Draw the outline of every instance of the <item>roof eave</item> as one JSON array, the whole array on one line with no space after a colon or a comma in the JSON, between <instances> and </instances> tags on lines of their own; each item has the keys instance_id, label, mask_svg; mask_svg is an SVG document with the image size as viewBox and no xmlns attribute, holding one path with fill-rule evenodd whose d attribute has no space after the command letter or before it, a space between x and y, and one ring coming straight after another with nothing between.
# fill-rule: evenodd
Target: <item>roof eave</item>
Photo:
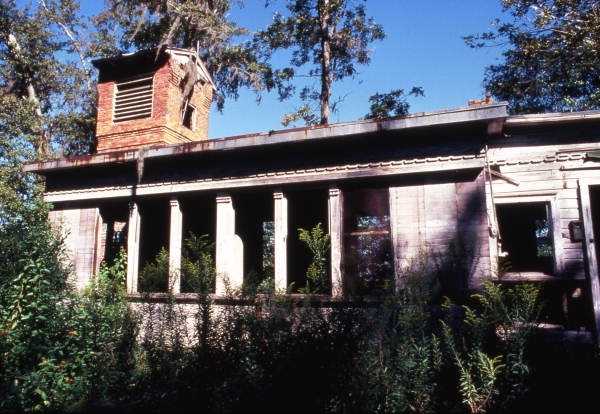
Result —
<instances>
[{"instance_id":1,"label":"roof eave","mask_svg":"<svg viewBox=\"0 0 600 414\"><path fill-rule=\"evenodd\" d=\"M596 110L591 111L570 112L564 113L544 113L538 114L516 115L509 116L506 120L506 127L520 127L544 125L551 125L572 123L577 122L600 121L600 111Z\"/></svg>"},{"instance_id":2,"label":"roof eave","mask_svg":"<svg viewBox=\"0 0 600 414\"><path fill-rule=\"evenodd\" d=\"M421 128L446 126L490 121L507 117L507 103L499 103L473 108L463 108L426 113L415 114L403 117L375 120L367 120L302 128L289 129L236 136L151 148L144 148L143 152L138 150L123 151L69 158L64 158L27 164L22 170L29 172L43 173L54 170L78 168L94 165L115 163L132 162L140 158L140 153L145 158L165 157L213 151L224 151L240 149L245 149L267 145L301 143L308 141L335 139L346 137L363 135L386 131L395 131Z\"/></svg>"}]
</instances>

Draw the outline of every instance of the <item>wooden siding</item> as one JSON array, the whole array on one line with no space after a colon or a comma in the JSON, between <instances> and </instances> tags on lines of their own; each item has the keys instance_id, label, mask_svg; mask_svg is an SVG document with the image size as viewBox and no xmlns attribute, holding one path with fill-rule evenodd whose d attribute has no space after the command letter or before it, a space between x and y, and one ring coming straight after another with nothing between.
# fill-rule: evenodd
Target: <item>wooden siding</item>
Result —
<instances>
[{"instance_id":1,"label":"wooden siding","mask_svg":"<svg viewBox=\"0 0 600 414\"><path fill-rule=\"evenodd\" d=\"M578 189L578 180L592 178L600 179L600 163L585 160L585 152L595 149L600 149L600 143L590 142L577 142L580 138L575 130L570 141L568 135L563 135L563 143L558 142L554 132L547 130L542 133L530 134L523 132L507 140L506 144L498 145L489 152L490 164L503 175L515 181L511 183L499 177L494 177L491 185L495 203L507 200L514 202L548 198L553 200L557 211L553 214L554 228L559 234L555 236L555 254L560 270L555 276L571 279L585 279L585 258L582 242L571 242L568 225L572 221L581 220L581 210ZM489 185L486 189L487 198L491 197ZM552 145L543 145L548 141L552 141ZM491 260L495 260L493 253Z\"/></svg>"},{"instance_id":2,"label":"wooden siding","mask_svg":"<svg viewBox=\"0 0 600 414\"><path fill-rule=\"evenodd\" d=\"M443 182L431 182L413 185L390 187L390 211L396 271L399 282L405 272L422 265L433 266L443 272L455 269L458 263L467 273L464 288L477 288L482 280L490 275L488 236L488 222L485 201L485 184L483 171L471 181ZM461 263L451 262L458 259Z\"/></svg>"},{"instance_id":3,"label":"wooden siding","mask_svg":"<svg viewBox=\"0 0 600 414\"><path fill-rule=\"evenodd\" d=\"M83 208L81 209L70 209L54 210L50 212L49 218L51 223L64 239L65 248L68 261L68 265L72 266L73 274L73 278L71 281L77 289L83 289L97 269L97 256L98 233L102 225L98 208Z\"/></svg>"}]
</instances>

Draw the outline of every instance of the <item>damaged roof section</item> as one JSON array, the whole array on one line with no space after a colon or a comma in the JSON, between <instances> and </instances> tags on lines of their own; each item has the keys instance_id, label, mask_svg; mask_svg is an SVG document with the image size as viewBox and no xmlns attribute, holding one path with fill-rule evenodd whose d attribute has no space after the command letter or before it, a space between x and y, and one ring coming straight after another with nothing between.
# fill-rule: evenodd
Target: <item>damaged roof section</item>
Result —
<instances>
[{"instance_id":1,"label":"damaged roof section","mask_svg":"<svg viewBox=\"0 0 600 414\"><path fill-rule=\"evenodd\" d=\"M216 92L216 87L209 72L196 52L192 50L179 48L167 47L163 51L159 51L155 48L129 53L93 60L92 63L99 71L99 82L103 82L114 77L122 77L127 76L128 72L134 74L138 73L140 67L147 68L148 72L154 70L163 65L165 61L171 56L177 59L182 57L189 58L193 58L196 65L198 75L201 80L210 84Z\"/></svg>"},{"instance_id":2,"label":"damaged roof section","mask_svg":"<svg viewBox=\"0 0 600 414\"><path fill-rule=\"evenodd\" d=\"M262 146L267 146L279 144L300 145L307 141L316 142L371 134L375 140L377 133L464 124L485 124L490 125L495 121L503 122L507 115L507 103L498 103L489 105L414 114L402 117L379 120L364 120L320 126L288 129L221 138L204 141L173 145L74 157L31 163L24 166L24 171L42 173L54 170L79 168L94 165L133 162L141 158L149 158L168 157L186 154L203 153L214 151L227 151L247 149L258 149Z\"/></svg>"}]
</instances>

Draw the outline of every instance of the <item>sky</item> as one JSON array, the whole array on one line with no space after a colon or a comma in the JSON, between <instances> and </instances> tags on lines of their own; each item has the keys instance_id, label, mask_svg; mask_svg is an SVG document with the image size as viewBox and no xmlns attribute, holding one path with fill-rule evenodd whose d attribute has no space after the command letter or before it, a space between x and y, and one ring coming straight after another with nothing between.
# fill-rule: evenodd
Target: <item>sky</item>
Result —
<instances>
[{"instance_id":1,"label":"sky","mask_svg":"<svg viewBox=\"0 0 600 414\"><path fill-rule=\"evenodd\" d=\"M494 48L473 50L464 44L463 36L489 30L492 26L492 20L502 15L500 0L368 0L366 12L382 25L387 35L385 40L372 44L372 59L370 65L359 67L359 76L334 86L334 95L346 97L338 113L332 116L331 122L353 121L362 117L368 112L368 98L375 93L400 88L408 90L413 86L422 86L426 92L424 97L409 99L411 113L465 106L469 99L481 98L486 94L482 85L485 67L499 61L501 50ZM275 93L263 96L261 103L257 104L253 93L244 91L237 102L228 102L222 114L215 110L211 113L209 136L213 138L282 128L281 115L293 111L298 101L279 102ZM272 10L265 9L263 0L247 0L245 8L232 12L232 17L251 28L268 24L272 16Z\"/></svg>"},{"instance_id":2,"label":"sky","mask_svg":"<svg viewBox=\"0 0 600 414\"><path fill-rule=\"evenodd\" d=\"M501 0L367 0L367 13L385 28L386 38L371 45L372 53L370 66L359 66L359 73L356 77L334 85L334 96L346 96L337 113L332 115L330 122L352 121L363 117L368 111L368 98L375 93L399 88L409 90L414 86L421 86L426 96L409 99L411 113L465 106L469 99L482 98L485 93L482 82L486 66L499 61L501 50L496 48L472 49L465 45L462 36L491 30L493 19L502 16ZM276 93L264 94L258 104L254 93L243 89L237 101L228 100L222 113L213 108L210 119L209 137L214 138L283 128L280 120L285 113L292 112L299 104L299 100L279 101ZM256 30L269 24L274 10L265 8L265 0L246 0L243 8L234 9L231 14L232 19L250 30ZM82 12L90 15L98 12L102 7L103 1L81 0ZM287 64L284 54L275 57L273 64L278 67ZM278 5L284 4L284 0L279 0Z\"/></svg>"}]
</instances>

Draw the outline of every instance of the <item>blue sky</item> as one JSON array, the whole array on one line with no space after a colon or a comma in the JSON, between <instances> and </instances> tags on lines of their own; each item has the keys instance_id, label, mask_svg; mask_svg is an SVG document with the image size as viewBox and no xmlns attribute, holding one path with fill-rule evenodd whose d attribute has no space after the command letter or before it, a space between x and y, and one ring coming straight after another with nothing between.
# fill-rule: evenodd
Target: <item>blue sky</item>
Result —
<instances>
[{"instance_id":1,"label":"blue sky","mask_svg":"<svg viewBox=\"0 0 600 414\"><path fill-rule=\"evenodd\" d=\"M334 86L334 94L340 96L347 95L338 113L332 117L332 122L355 120L368 113L368 97L377 92L385 92L395 88L409 89L413 86L422 86L426 96L410 100L412 112L429 111L466 105L467 99L480 98L485 94L482 84L484 67L497 61L501 51L495 48L475 50L468 48L462 40L462 36L489 30L493 19L502 15L500 0L369 0L367 6L368 13L379 23L383 25L387 35L386 40L372 44L373 51L371 65L360 68L360 73L356 78ZM298 103L294 101L279 102L275 94L264 95L260 105L256 104L253 93L243 92L237 102L228 102L222 114L212 111L209 136L216 137L282 128L280 121L283 114L292 111ZM233 13L232 17L249 27L258 27L269 23L273 10L266 10L262 0L248 0L244 8Z\"/></svg>"},{"instance_id":2,"label":"blue sky","mask_svg":"<svg viewBox=\"0 0 600 414\"><path fill-rule=\"evenodd\" d=\"M369 66L359 67L359 76L334 86L334 96L346 96L338 114L333 114L331 122L354 121L368 112L368 97L377 92L385 92L397 88L408 90L413 86L422 86L426 92L424 97L410 99L411 106L410 113L464 106L468 99L481 98L484 94L482 83L485 66L498 61L501 51L496 48L474 50L467 47L462 40L462 36L489 30L493 19L502 15L500 0L368 0L367 5L368 14L384 27L387 36L385 40L373 44L372 62ZM257 103L253 92L243 90L238 101L227 101L223 114L215 110L211 113L209 136L213 138L282 128L281 119L284 114L293 111L299 102L294 100L279 102L275 93L263 95L261 103ZM266 26L272 18L273 8L265 9L263 0L246 0L244 8L232 11L232 18L240 24L253 30ZM102 1L81 0L83 14L95 13L102 7ZM287 64L281 55L273 61L275 65ZM285 1L279 0L278 7Z\"/></svg>"}]
</instances>

